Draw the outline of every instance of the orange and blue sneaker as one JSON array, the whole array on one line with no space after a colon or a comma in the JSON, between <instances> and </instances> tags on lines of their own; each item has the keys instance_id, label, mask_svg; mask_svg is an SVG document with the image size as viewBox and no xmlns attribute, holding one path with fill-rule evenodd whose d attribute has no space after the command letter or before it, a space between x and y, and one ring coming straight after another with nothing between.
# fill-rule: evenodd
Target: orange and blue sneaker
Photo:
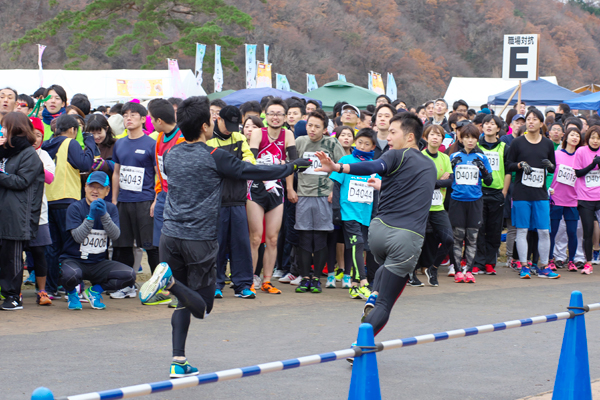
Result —
<instances>
[{"instance_id":1,"label":"orange and blue sneaker","mask_svg":"<svg viewBox=\"0 0 600 400\"><path fill-rule=\"evenodd\" d=\"M531 278L531 274L530 269L528 266L522 266L520 274L520 278L523 279L529 279Z\"/></svg>"},{"instance_id":2,"label":"orange and blue sneaker","mask_svg":"<svg viewBox=\"0 0 600 400\"><path fill-rule=\"evenodd\" d=\"M278 289L274 287L271 283L272 282L263 282L261 288L262 291L265 292L272 294L279 294L283 293Z\"/></svg>"},{"instance_id":3,"label":"orange and blue sneaker","mask_svg":"<svg viewBox=\"0 0 600 400\"><path fill-rule=\"evenodd\" d=\"M546 268L540 270L539 268L538 271L538 277L541 278L556 279L560 278L560 274L558 274L554 272L547 266Z\"/></svg>"}]
</instances>

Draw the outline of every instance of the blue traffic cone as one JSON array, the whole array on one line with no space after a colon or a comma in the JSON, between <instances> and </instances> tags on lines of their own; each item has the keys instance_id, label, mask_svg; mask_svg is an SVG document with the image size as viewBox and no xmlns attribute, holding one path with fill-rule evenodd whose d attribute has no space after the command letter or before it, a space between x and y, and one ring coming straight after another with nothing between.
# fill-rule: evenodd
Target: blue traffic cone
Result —
<instances>
[{"instance_id":1,"label":"blue traffic cone","mask_svg":"<svg viewBox=\"0 0 600 400\"><path fill-rule=\"evenodd\" d=\"M47 388L43 387L38 387L40 388L35 389L33 393L32 394L31 400L54 400L54 397L52 392Z\"/></svg>"},{"instance_id":2,"label":"blue traffic cone","mask_svg":"<svg viewBox=\"0 0 600 400\"><path fill-rule=\"evenodd\" d=\"M553 396L553 400L592 400L586 329L583 309L571 309L574 313L581 314L567 320L555 382ZM569 307L583 307L582 293L578 291L572 291Z\"/></svg>"},{"instance_id":3,"label":"blue traffic cone","mask_svg":"<svg viewBox=\"0 0 600 400\"><path fill-rule=\"evenodd\" d=\"M376 353L372 352L354 358L349 396L348 400L381 400L381 395L379 381ZM356 346L375 346L373 330L372 325L367 323L360 324Z\"/></svg>"}]
</instances>

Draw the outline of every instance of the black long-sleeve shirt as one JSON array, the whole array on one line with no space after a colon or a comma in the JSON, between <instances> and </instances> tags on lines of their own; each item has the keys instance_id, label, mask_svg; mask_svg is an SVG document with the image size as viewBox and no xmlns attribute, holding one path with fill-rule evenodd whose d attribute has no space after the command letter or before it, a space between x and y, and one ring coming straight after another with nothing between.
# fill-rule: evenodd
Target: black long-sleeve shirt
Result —
<instances>
[{"instance_id":1,"label":"black long-sleeve shirt","mask_svg":"<svg viewBox=\"0 0 600 400\"><path fill-rule=\"evenodd\" d=\"M542 137L540 142L536 144L529 143L525 135L514 139L511 144L508 155L508 172L516 172L515 182L513 192L513 201L531 201L548 200L546 181L546 174L555 172L553 167L546 170L542 163L542 159L549 159L553 165L556 165L554 147L552 143L549 139ZM523 174L523 169L518 168L518 164L523 161L528 163L532 167L533 171L530 175Z\"/></svg>"}]
</instances>

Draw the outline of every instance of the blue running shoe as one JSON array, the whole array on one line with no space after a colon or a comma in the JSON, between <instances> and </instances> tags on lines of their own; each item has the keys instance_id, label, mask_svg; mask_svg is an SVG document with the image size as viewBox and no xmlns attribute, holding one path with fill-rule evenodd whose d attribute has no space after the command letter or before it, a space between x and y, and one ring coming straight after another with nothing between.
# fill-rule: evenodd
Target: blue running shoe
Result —
<instances>
[{"instance_id":1,"label":"blue running shoe","mask_svg":"<svg viewBox=\"0 0 600 400\"><path fill-rule=\"evenodd\" d=\"M538 277L541 278L556 279L560 278L560 274L558 274L552 271L550 268L546 267L538 272Z\"/></svg>"},{"instance_id":2,"label":"blue running shoe","mask_svg":"<svg viewBox=\"0 0 600 400\"><path fill-rule=\"evenodd\" d=\"M252 299L256 298L256 296L254 292L247 288L244 288L240 293L236 293L235 296L236 297Z\"/></svg>"},{"instance_id":3,"label":"blue running shoe","mask_svg":"<svg viewBox=\"0 0 600 400\"><path fill-rule=\"evenodd\" d=\"M377 294L371 294L367 299L364 306L363 313L361 318L361 322L364 322L365 319L370 312L371 312L375 305L377 300Z\"/></svg>"},{"instance_id":4,"label":"blue running shoe","mask_svg":"<svg viewBox=\"0 0 600 400\"><path fill-rule=\"evenodd\" d=\"M180 378L190 376L198 375L199 373L198 369L190 365L188 361L186 361L183 363L173 361L171 365L170 370L170 378Z\"/></svg>"},{"instance_id":5,"label":"blue running shoe","mask_svg":"<svg viewBox=\"0 0 600 400\"><path fill-rule=\"evenodd\" d=\"M215 291L214 299L215 298L219 299L223 298L223 295L222 290L217 288Z\"/></svg>"},{"instance_id":6,"label":"blue running shoe","mask_svg":"<svg viewBox=\"0 0 600 400\"><path fill-rule=\"evenodd\" d=\"M69 293L67 298L68 304L68 309L71 310L80 310L82 309L82 305L79 299L79 296L77 292L71 294L70 295Z\"/></svg>"},{"instance_id":7,"label":"blue running shoe","mask_svg":"<svg viewBox=\"0 0 600 400\"><path fill-rule=\"evenodd\" d=\"M137 274L139 274L143 273L143 267L140 265L137 271Z\"/></svg>"},{"instance_id":8,"label":"blue running shoe","mask_svg":"<svg viewBox=\"0 0 600 400\"><path fill-rule=\"evenodd\" d=\"M531 275L529 267L523 266L522 267L520 274L520 278L523 279L530 279L531 277Z\"/></svg>"},{"instance_id":9,"label":"blue running shoe","mask_svg":"<svg viewBox=\"0 0 600 400\"><path fill-rule=\"evenodd\" d=\"M146 282L143 285L139 291L139 298L142 303L146 302L152 297L156 294L160 292L164 289L170 284L172 277L172 273L168 263L162 262L158 264L151 278Z\"/></svg>"},{"instance_id":10,"label":"blue running shoe","mask_svg":"<svg viewBox=\"0 0 600 400\"><path fill-rule=\"evenodd\" d=\"M102 297L101 293L96 292L91 289L91 287L88 287L83 293L84 298L89 302L90 306L94 309L105 309L106 305L102 302Z\"/></svg>"},{"instance_id":11,"label":"blue running shoe","mask_svg":"<svg viewBox=\"0 0 600 400\"><path fill-rule=\"evenodd\" d=\"M35 286L36 281L35 280L35 271L31 271L29 274L28 278L24 281L24 284L27 285Z\"/></svg>"}]
</instances>

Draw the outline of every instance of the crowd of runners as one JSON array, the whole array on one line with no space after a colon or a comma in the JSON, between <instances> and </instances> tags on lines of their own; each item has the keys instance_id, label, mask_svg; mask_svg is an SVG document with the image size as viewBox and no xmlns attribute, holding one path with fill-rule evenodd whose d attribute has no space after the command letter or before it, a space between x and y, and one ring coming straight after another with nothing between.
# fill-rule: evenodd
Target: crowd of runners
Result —
<instances>
[{"instance_id":1,"label":"crowd of runners","mask_svg":"<svg viewBox=\"0 0 600 400\"><path fill-rule=\"evenodd\" d=\"M92 309L104 309L103 292L116 299L139 297L144 305L174 307L172 378L198 373L185 359L185 342L191 315L202 319L229 287L242 300L264 295L281 295L280 285L294 285L296 293L319 293L328 289L344 289L345 296L366 301L363 320L372 324L377 334L385 325L392 307L406 286L422 287L418 272L430 287L453 282L474 284L478 274L495 275L504 229L507 263L520 278L560 278L559 269L588 274L599 260L600 162L600 117L575 115L565 103L543 111L520 102L503 119L484 105L475 110L461 99L450 106L441 98L415 107L382 95L364 111L340 98L332 113L323 112L318 101L267 97L237 107L203 97L154 99L145 104L137 100L93 110L85 93L69 97L62 86L53 85L28 96L8 87L0 91L0 282L3 310L23 309L21 289L27 269L25 284L35 285L38 305L47 306L64 297L66 310L81 310L86 302ZM136 283L144 251L153 276L140 290ZM439 280L438 271L442 265L453 279Z\"/></svg>"}]
</instances>

